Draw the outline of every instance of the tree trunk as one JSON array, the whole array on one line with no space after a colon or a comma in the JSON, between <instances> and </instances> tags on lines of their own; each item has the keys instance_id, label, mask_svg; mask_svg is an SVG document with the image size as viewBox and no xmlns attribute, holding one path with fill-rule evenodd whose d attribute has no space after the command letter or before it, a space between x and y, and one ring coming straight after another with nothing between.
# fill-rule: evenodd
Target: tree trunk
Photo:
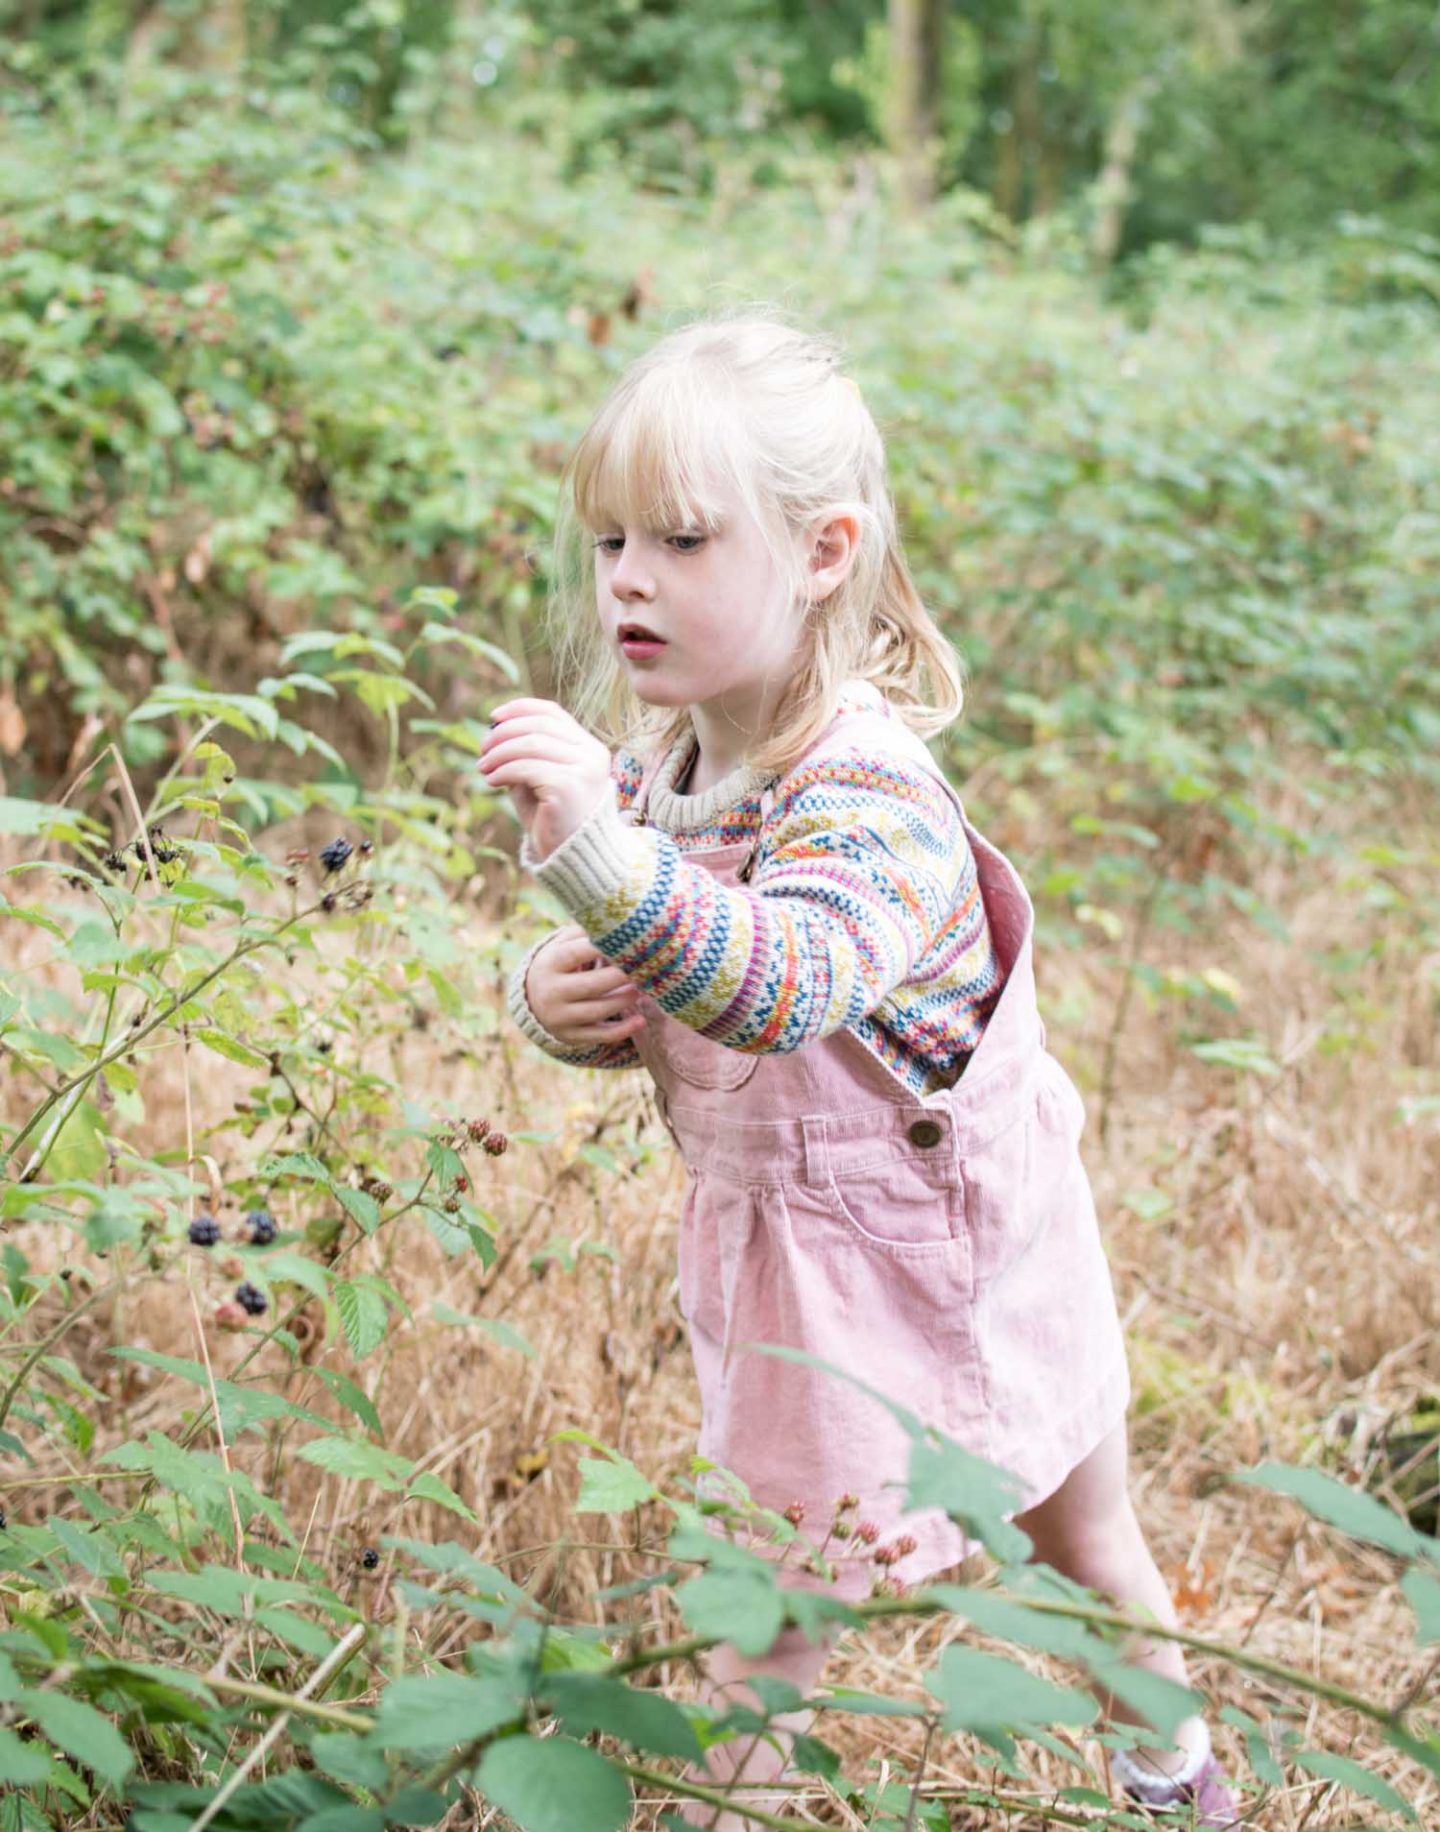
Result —
<instances>
[{"instance_id":1,"label":"tree trunk","mask_svg":"<svg viewBox=\"0 0 1440 1832\"><path fill-rule=\"evenodd\" d=\"M901 202L906 213L915 214L933 200L937 187L944 0L888 0L890 59L889 138L900 164Z\"/></svg>"},{"instance_id":2,"label":"tree trunk","mask_svg":"<svg viewBox=\"0 0 1440 1832\"><path fill-rule=\"evenodd\" d=\"M1107 267L1113 263L1121 243L1132 186L1131 179L1136 153L1150 102L1159 81L1154 74L1145 75L1120 97L1106 134L1103 165L1096 186L1096 217L1091 239L1091 256L1096 266Z\"/></svg>"}]
</instances>

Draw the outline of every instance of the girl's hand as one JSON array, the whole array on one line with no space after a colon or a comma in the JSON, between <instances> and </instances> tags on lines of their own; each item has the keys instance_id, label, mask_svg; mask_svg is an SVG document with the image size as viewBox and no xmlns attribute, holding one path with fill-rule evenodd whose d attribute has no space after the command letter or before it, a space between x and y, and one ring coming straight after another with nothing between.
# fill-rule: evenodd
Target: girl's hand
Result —
<instances>
[{"instance_id":1,"label":"girl's hand","mask_svg":"<svg viewBox=\"0 0 1440 1832\"><path fill-rule=\"evenodd\" d=\"M534 1016L547 1032L569 1047L613 1043L632 1037L645 1027L638 989L597 951L581 926L571 923L558 930L535 954L525 975L525 998Z\"/></svg>"},{"instance_id":2,"label":"girl's hand","mask_svg":"<svg viewBox=\"0 0 1440 1832\"><path fill-rule=\"evenodd\" d=\"M501 705L491 714L492 728L482 747L480 767L490 785L508 788L537 859L543 859L576 830L599 805L610 788L611 759L608 749L559 705L539 698L519 698Z\"/></svg>"}]
</instances>

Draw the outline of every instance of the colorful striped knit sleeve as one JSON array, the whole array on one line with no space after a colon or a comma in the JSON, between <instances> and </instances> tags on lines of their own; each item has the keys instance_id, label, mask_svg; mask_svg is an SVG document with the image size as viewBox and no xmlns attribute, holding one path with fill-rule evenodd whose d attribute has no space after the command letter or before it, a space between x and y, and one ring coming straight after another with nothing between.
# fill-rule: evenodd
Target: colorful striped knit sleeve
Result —
<instances>
[{"instance_id":1,"label":"colorful striped knit sleeve","mask_svg":"<svg viewBox=\"0 0 1440 1832\"><path fill-rule=\"evenodd\" d=\"M604 953L676 1019L728 1048L757 1053L792 1051L866 1017L909 977L948 923L975 884L975 863L957 808L942 786L919 763L869 748L835 750L787 776L767 829L755 877L749 885L724 886L659 830L625 826L610 799L534 869ZM978 925L985 919L978 897L972 897Z\"/></svg>"}]
</instances>

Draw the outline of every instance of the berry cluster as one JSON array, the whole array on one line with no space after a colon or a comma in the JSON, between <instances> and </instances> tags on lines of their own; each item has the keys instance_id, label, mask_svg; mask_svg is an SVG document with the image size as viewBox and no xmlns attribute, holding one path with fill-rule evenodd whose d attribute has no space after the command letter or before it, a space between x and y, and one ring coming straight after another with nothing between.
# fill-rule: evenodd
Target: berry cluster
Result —
<instances>
[{"instance_id":1,"label":"berry cluster","mask_svg":"<svg viewBox=\"0 0 1440 1832\"><path fill-rule=\"evenodd\" d=\"M265 1208L259 1208L246 1213L245 1220L252 1245L261 1246L269 1245L276 1238L277 1226L274 1216Z\"/></svg>"},{"instance_id":2,"label":"berry cluster","mask_svg":"<svg viewBox=\"0 0 1440 1832\"><path fill-rule=\"evenodd\" d=\"M212 1213L202 1211L195 1216L190 1223L188 1232L191 1244L206 1248L213 1246L221 1240L221 1226Z\"/></svg>"}]
</instances>

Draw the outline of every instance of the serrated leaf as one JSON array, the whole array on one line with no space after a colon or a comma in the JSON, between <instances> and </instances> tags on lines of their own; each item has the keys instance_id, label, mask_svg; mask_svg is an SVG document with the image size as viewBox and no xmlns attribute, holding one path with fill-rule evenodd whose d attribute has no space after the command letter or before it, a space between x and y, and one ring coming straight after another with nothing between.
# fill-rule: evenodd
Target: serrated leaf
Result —
<instances>
[{"instance_id":1,"label":"serrated leaf","mask_svg":"<svg viewBox=\"0 0 1440 1832\"><path fill-rule=\"evenodd\" d=\"M475 1780L481 1792L526 1832L621 1832L629 1825L633 1807L632 1791L626 1777L600 1754L566 1738L518 1736L493 1743L482 1758Z\"/></svg>"},{"instance_id":2,"label":"serrated leaf","mask_svg":"<svg viewBox=\"0 0 1440 1832\"><path fill-rule=\"evenodd\" d=\"M1320 1470L1267 1462L1252 1470L1235 1473L1233 1481L1288 1495L1317 1518L1361 1540L1402 1556L1433 1555L1440 1547L1424 1539L1408 1522L1368 1493L1351 1488Z\"/></svg>"},{"instance_id":3,"label":"serrated leaf","mask_svg":"<svg viewBox=\"0 0 1440 1832\"><path fill-rule=\"evenodd\" d=\"M367 1355L384 1340L388 1320L388 1308L379 1293L367 1285L359 1285L347 1280L336 1280L332 1292L351 1351L358 1360Z\"/></svg>"},{"instance_id":4,"label":"serrated leaf","mask_svg":"<svg viewBox=\"0 0 1440 1832\"><path fill-rule=\"evenodd\" d=\"M394 1490L403 1487L410 1477L414 1465L411 1460L363 1440L349 1438L331 1437L312 1441L300 1447L295 1455L333 1474L352 1479L374 1481L384 1488Z\"/></svg>"},{"instance_id":5,"label":"serrated leaf","mask_svg":"<svg viewBox=\"0 0 1440 1832\"><path fill-rule=\"evenodd\" d=\"M332 1187L335 1198L367 1234L373 1233L380 1220L381 1210L375 1198L363 1191L337 1184Z\"/></svg>"},{"instance_id":6,"label":"serrated leaf","mask_svg":"<svg viewBox=\"0 0 1440 1832\"><path fill-rule=\"evenodd\" d=\"M505 1347L510 1348L529 1358L536 1354L534 1347L517 1329L502 1319L476 1316L463 1313L436 1299L432 1304L431 1313L437 1321L450 1325L477 1328Z\"/></svg>"},{"instance_id":7,"label":"serrated leaf","mask_svg":"<svg viewBox=\"0 0 1440 1832\"><path fill-rule=\"evenodd\" d=\"M630 1460L616 1456L607 1459L583 1458L579 1460L581 1491L574 1505L574 1512L623 1512L653 1497L658 1491Z\"/></svg>"},{"instance_id":8,"label":"serrated leaf","mask_svg":"<svg viewBox=\"0 0 1440 1832\"><path fill-rule=\"evenodd\" d=\"M308 1753L322 1771L336 1780L377 1791L385 1785L390 1772L383 1753L366 1738L350 1733L326 1733L312 1737Z\"/></svg>"},{"instance_id":9,"label":"serrated leaf","mask_svg":"<svg viewBox=\"0 0 1440 1832\"><path fill-rule=\"evenodd\" d=\"M49 1754L41 1744L23 1741L14 1731L0 1727L0 1781L15 1786L24 1786L44 1782L50 1770Z\"/></svg>"},{"instance_id":10,"label":"serrated leaf","mask_svg":"<svg viewBox=\"0 0 1440 1832\"><path fill-rule=\"evenodd\" d=\"M33 1720L51 1741L106 1782L118 1786L134 1766L134 1757L125 1741L109 1718L84 1702L61 1692L31 1690L21 1693L16 1709Z\"/></svg>"},{"instance_id":11,"label":"serrated leaf","mask_svg":"<svg viewBox=\"0 0 1440 1832\"><path fill-rule=\"evenodd\" d=\"M447 1670L426 1675L407 1675L390 1683L381 1698L372 1735L375 1745L388 1749L443 1749L484 1735L516 1720L523 1711L523 1702L503 1680L495 1677L480 1678Z\"/></svg>"},{"instance_id":12,"label":"serrated leaf","mask_svg":"<svg viewBox=\"0 0 1440 1832\"><path fill-rule=\"evenodd\" d=\"M437 1475L432 1472L422 1472L409 1483L407 1498L424 1499L432 1501L473 1522L477 1517L456 1492Z\"/></svg>"},{"instance_id":13,"label":"serrated leaf","mask_svg":"<svg viewBox=\"0 0 1440 1832\"><path fill-rule=\"evenodd\" d=\"M254 1069L267 1067L267 1057L245 1044L223 1032L212 1028L192 1033L197 1041L216 1054Z\"/></svg>"},{"instance_id":14,"label":"serrated leaf","mask_svg":"<svg viewBox=\"0 0 1440 1832\"><path fill-rule=\"evenodd\" d=\"M688 1625L695 1633L730 1642L743 1654L757 1659L769 1652L784 1623L784 1601L771 1574L746 1570L708 1570L681 1584L674 1596Z\"/></svg>"},{"instance_id":15,"label":"serrated leaf","mask_svg":"<svg viewBox=\"0 0 1440 1832\"><path fill-rule=\"evenodd\" d=\"M377 1437L384 1437L383 1423L374 1403L358 1384L348 1376L335 1370L316 1367L311 1371L325 1383L336 1399L364 1424Z\"/></svg>"},{"instance_id":16,"label":"serrated leaf","mask_svg":"<svg viewBox=\"0 0 1440 1832\"><path fill-rule=\"evenodd\" d=\"M1418 1819L1414 1809L1391 1784L1353 1760L1332 1752L1297 1749L1289 1752L1296 1765L1318 1778L1337 1782L1384 1807L1413 1821Z\"/></svg>"},{"instance_id":17,"label":"serrated leaf","mask_svg":"<svg viewBox=\"0 0 1440 1832\"><path fill-rule=\"evenodd\" d=\"M264 1182L271 1182L287 1176L311 1182L330 1183L329 1174L321 1161L308 1151L265 1156L256 1175Z\"/></svg>"},{"instance_id":18,"label":"serrated leaf","mask_svg":"<svg viewBox=\"0 0 1440 1832\"><path fill-rule=\"evenodd\" d=\"M553 1674L545 1683L556 1715L568 1733L578 1738L598 1730L617 1737L636 1748L686 1761L702 1754L694 1726L677 1704L657 1692L643 1691L617 1680L590 1674L569 1672Z\"/></svg>"},{"instance_id":19,"label":"serrated leaf","mask_svg":"<svg viewBox=\"0 0 1440 1832\"><path fill-rule=\"evenodd\" d=\"M1053 1724L1084 1725L1093 1721L1097 1708L1094 1700L1074 1689L1061 1687L1030 1673L1013 1661L973 1648L952 1644L943 1653L938 1670L927 1676L927 1686L943 1704L943 1725L947 1730L1016 1734Z\"/></svg>"}]
</instances>

